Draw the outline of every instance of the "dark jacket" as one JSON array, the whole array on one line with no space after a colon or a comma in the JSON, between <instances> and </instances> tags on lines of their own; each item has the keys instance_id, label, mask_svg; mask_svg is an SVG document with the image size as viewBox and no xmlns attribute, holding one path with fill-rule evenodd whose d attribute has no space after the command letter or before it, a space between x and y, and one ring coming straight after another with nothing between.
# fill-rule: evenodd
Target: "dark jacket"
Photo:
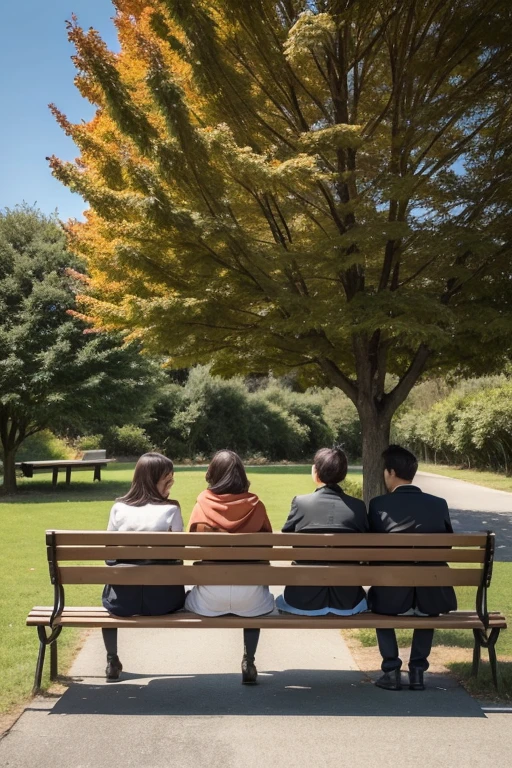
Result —
<instances>
[{"instance_id":1,"label":"dark jacket","mask_svg":"<svg viewBox=\"0 0 512 768\"><path fill-rule=\"evenodd\" d=\"M286 532L307 533L362 533L368 531L368 521L366 507L363 501L346 495L337 484L318 488L311 494L295 497L292 502L290 513L282 531ZM289 605L302 610L317 610L329 607L341 610L351 610L366 596L363 588L358 586L320 587L286 586L284 593L285 600Z\"/></svg>"},{"instance_id":2,"label":"dark jacket","mask_svg":"<svg viewBox=\"0 0 512 768\"><path fill-rule=\"evenodd\" d=\"M370 531L377 533L453 533L447 502L443 499L423 492L414 485L404 485L396 488L394 492L371 499L369 507L369 517ZM456 595L453 587L419 587L415 588L387 587L371 587L369 594L369 605L372 611L382 614L397 615L405 612L414 607L429 615L437 615L457 609Z\"/></svg>"}]
</instances>

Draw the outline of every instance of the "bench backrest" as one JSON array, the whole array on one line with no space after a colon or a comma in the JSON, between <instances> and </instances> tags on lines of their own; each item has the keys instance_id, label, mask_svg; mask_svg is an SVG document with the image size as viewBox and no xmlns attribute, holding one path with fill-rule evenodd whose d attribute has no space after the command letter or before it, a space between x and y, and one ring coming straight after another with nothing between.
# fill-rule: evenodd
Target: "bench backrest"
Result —
<instances>
[{"instance_id":1,"label":"bench backrest","mask_svg":"<svg viewBox=\"0 0 512 768\"><path fill-rule=\"evenodd\" d=\"M90 450L84 451L81 460L84 461L88 461L96 459L106 459L106 449L99 449L97 450Z\"/></svg>"},{"instance_id":2,"label":"bench backrest","mask_svg":"<svg viewBox=\"0 0 512 768\"><path fill-rule=\"evenodd\" d=\"M212 585L233 584L345 586L356 585L391 586L489 586L494 546L494 533L440 534L299 534L266 533L253 534L74 531L47 531L47 543L50 575L54 584ZM179 560L182 564L121 565L106 566L104 560L129 561ZM293 560L301 563L291 567ZM87 560L87 565L75 564ZM450 562L457 567L445 567Z\"/></svg>"}]
</instances>

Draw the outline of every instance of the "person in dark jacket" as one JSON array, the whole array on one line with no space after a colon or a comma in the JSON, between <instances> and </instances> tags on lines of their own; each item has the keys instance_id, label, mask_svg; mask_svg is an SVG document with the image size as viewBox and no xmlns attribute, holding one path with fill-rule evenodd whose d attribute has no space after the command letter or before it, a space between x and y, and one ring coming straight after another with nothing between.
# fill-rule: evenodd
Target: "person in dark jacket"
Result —
<instances>
[{"instance_id":1,"label":"person in dark jacket","mask_svg":"<svg viewBox=\"0 0 512 768\"><path fill-rule=\"evenodd\" d=\"M300 533L362 533L368 531L368 521L366 507L363 501L345 494L339 484L345 479L347 472L347 457L340 447L320 449L315 455L312 470L312 478L317 487L313 493L295 497L292 502L290 513L282 531ZM276 606L280 611L307 616L321 616L329 614L350 615L367 610L366 594L362 586L341 586L325 587L287 586L283 594L276 599Z\"/></svg>"},{"instance_id":2,"label":"person in dark jacket","mask_svg":"<svg viewBox=\"0 0 512 768\"><path fill-rule=\"evenodd\" d=\"M391 445L382 454L384 461L384 479L388 494L372 499L369 506L369 517L370 531L377 533L453 533L447 502L443 499L423 492L412 484L418 465L416 458L411 452L397 445ZM391 615L426 615L435 616L457 609L456 595L453 587L372 587L369 592L368 602L371 610L376 613ZM376 629L377 639L383 660L381 667L384 674L376 682L376 686L390 690L401 690L401 662L394 629ZM409 689L414 690L424 690L423 674L429 667L428 658L432 645L434 629L416 629L414 633L409 664Z\"/></svg>"}]
</instances>

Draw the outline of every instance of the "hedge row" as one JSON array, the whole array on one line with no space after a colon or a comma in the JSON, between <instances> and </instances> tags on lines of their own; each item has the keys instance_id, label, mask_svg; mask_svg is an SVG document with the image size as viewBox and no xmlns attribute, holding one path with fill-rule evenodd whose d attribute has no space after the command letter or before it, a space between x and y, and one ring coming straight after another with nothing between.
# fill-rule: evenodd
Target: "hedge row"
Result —
<instances>
[{"instance_id":1,"label":"hedge row","mask_svg":"<svg viewBox=\"0 0 512 768\"><path fill-rule=\"evenodd\" d=\"M393 439L415 451L423 460L492 470L512 474L512 381L507 380L497 386L485 386L477 387L478 381L473 379L473 387L466 385L458 388L449 395L426 410L410 408L395 420Z\"/></svg>"},{"instance_id":2,"label":"hedge row","mask_svg":"<svg viewBox=\"0 0 512 768\"><path fill-rule=\"evenodd\" d=\"M256 388L239 377L224 380L211 374L208 366L197 366L191 370L184 385L172 382L163 388L150 416L143 424L111 429L106 435L84 437L79 445L83 450L98 447L106 448L110 455L138 455L154 447L177 459L207 460L216 450L227 447L238 452L245 458L260 461L309 460L318 448L338 441L344 445L351 460L357 460L361 453L360 427L355 408L341 392L329 389L311 389L304 392L295 392L279 380L271 379Z\"/></svg>"}]
</instances>

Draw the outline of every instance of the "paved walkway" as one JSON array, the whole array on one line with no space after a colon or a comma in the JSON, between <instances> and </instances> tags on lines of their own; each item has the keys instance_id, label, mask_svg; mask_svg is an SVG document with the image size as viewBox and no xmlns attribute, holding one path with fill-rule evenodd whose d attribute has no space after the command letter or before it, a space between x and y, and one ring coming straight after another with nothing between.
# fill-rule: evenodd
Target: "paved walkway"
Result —
<instances>
[{"instance_id":1,"label":"paved walkway","mask_svg":"<svg viewBox=\"0 0 512 768\"><path fill-rule=\"evenodd\" d=\"M424 491L441 496L447 500L453 525L455 531L470 531L493 530L496 535L496 548L495 557L497 561L512 562L512 493L487 488L463 481L429 473L419 472L415 480L416 484Z\"/></svg>"},{"instance_id":2,"label":"paved walkway","mask_svg":"<svg viewBox=\"0 0 512 768\"><path fill-rule=\"evenodd\" d=\"M374 688L367 676L358 670L339 633L333 630L289 632L275 629L262 633L258 658L261 683L255 687L240 686L238 663L241 653L241 632L233 630L142 630L120 633L120 654L127 670L121 683L107 684L102 677L104 658L100 632L91 632L71 671L75 680L60 699L36 699L0 744L0 765L11 768L48 768L60 765L69 768L196 768L201 765L210 768L309 768L316 767L387 768L432 766L431 748L436 750L436 768L480 767L491 754L494 767L509 767L512 750L512 714L484 713L479 704L450 679L431 676L429 689L423 693L387 692Z\"/></svg>"},{"instance_id":3,"label":"paved walkway","mask_svg":"<svg viewBox=\"0 0 512 768\"><path fill-rule=\"evenodd\" d=\"M427 692L385 692L374 687L368 677L358 669L339 632L333 630L263 631L257 656L261 685L249 687L240 686L241 630L142 630L120 633L120 654L126 670L120 683L106 684L103 677L104 657L100 631L91 632L71 671L73 682L60 698L36 698L0 744L0 766L7 768L133 768L313 768L428 768L478 768L490 761L496 768L508 768L512 760L512 712L486 711L451 679L430 674ZM446 496L462 531L493 527L505 545L502 559L510 559L511 495L421 473L418 483L426 490Z\"/></svg>"}]
</instances>

